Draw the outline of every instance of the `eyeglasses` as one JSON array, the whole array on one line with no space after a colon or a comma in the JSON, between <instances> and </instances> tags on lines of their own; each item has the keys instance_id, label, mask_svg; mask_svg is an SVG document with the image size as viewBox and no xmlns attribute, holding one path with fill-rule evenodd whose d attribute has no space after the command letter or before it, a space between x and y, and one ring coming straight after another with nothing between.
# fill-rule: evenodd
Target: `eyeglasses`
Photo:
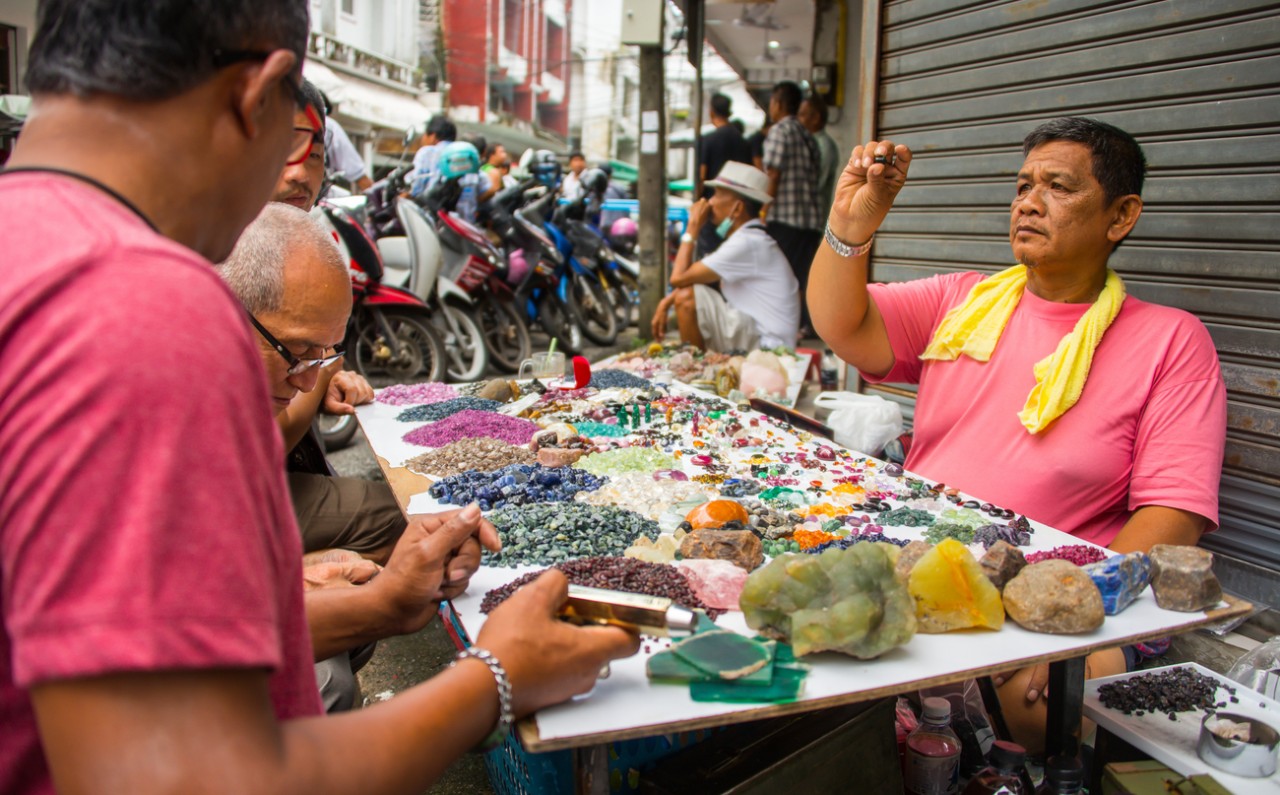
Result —
<instances>
[{"instance_id":1,"label":"eyeglasses","mask_svg":"<svg viewBox=\"0 0 1280 795\"><path fill-rule=\"evenodd\" d=\"M317 111L302 91L300 83L291 74L284 77L285 85L290 89L298 109L306 115L308 122L311 126L307 128L295 127L287 166L298 165L306 160L314 143L323 141L324 126ZM212 56L213 64L216 68L223 68L243 61L264 61L271 55L271 51L238 49L215 49Z\"/></svg>"},{"instance_id":2,"label":"eyeglasses","mask_svg":"<svg viewBox=\"0 0 1280 795\"><path fill-rule=\"evenodd\" d=\"M310 359L303 359L294 355L251 314L248 314L250 321L263 338L289 365L287 372L289 376L299 375L313 368L326 366L335 362L343 357L345 353L345 347L341 344L337 344L331 347L336 353L326 357Z\"/></svg>"}]
</instances>

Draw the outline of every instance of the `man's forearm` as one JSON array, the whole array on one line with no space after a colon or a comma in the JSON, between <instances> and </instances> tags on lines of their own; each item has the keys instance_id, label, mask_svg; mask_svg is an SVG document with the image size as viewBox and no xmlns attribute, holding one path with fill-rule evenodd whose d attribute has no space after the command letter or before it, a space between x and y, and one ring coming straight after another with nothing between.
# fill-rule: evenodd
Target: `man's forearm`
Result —
<instances>
[{"instance_id":1,"label":"man's forearm","mask_svg":"<svg viewBox=\"0 0 1280 795\"><path fill-rule=\"evenodd\" d=\"M284 411L277 414L277 423L280 428L286 452L291 451L304 437L318 413L334 372L321 370L316 386L309 392L298 394Z\"/></svg>"},{"instance_id":2,"label":"man's forearm","mask_svg":"<svg viewBox=\"0 0 1280 795\"><path fill-rule=\"evenodd\" d=\"M399 622L375 588L369 584L347 588L331 588L308 591L304 594L306 614L315 660L320 661L362 645L399 634L400 630Z\"/></svg>"}]
</instances>

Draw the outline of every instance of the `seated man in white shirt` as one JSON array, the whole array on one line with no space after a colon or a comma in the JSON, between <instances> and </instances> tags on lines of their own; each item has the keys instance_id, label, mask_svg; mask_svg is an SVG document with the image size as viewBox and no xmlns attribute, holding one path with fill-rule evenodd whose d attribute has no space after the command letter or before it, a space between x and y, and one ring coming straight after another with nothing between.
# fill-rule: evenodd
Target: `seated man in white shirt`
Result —
<instances>
[{"instance_id":1,"label":"seated man in white shirt","mask_svg":"<svg viewBox=\"0 0 1280 795\"><path fill-rule=\"evenodd\" d=\"M742 163L727 162L717 178L705 184L716 189L710 198L697 201L690 209L688 225L674 262L670 283L674 290L660 302L651 324L655 340L665 337L668 311L674 306L681 340L707 350L729 352L781 346L795 347L800 317L799 286L786 258L759 218L762 207L770 201L768 176L758 169ZM704 223L713 223L726 242L701 261L693 262L694 244ZM720 282L719 293L710 285Z\"/></svg>"}]
</instances>

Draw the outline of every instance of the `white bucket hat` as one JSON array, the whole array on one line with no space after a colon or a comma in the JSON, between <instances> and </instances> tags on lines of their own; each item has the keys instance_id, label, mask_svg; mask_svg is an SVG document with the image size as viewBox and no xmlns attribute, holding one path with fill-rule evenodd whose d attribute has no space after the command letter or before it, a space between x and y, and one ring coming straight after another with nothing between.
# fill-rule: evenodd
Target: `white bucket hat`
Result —
<instances>
[{"instance_id":1,"label":"white bucket hat","mask_svg":"<svg viewBox=\"0 0 1280 795\"><path fill-rule=\"evenodd\" d=\"M734 161L727 161L715 179L707 181L705 186L723 188L750 200L765 204L771 203L772 199L768 192L769 178L764 172L750 165Z\"/></svg>"}]
</instances>

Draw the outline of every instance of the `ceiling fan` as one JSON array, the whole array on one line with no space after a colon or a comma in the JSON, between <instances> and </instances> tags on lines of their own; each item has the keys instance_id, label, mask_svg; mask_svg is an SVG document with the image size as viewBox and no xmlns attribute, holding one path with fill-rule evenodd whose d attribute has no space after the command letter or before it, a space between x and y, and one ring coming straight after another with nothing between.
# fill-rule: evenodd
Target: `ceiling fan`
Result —
<instances>
[{"instance_id":1,"label":"ceiling fan","mask_svg":"<svg viewBox=\"0 0 1280 795\"><path fill-rule=\"evenodd\" d=\"M768 31L785 30L787 25L779 22L774 18L771 3L742 3L742 13L730 22L736 27L763 29ZM726 20L710 18L705 22L712 25L723 24Z\"/></svg>"}]
</instances>

